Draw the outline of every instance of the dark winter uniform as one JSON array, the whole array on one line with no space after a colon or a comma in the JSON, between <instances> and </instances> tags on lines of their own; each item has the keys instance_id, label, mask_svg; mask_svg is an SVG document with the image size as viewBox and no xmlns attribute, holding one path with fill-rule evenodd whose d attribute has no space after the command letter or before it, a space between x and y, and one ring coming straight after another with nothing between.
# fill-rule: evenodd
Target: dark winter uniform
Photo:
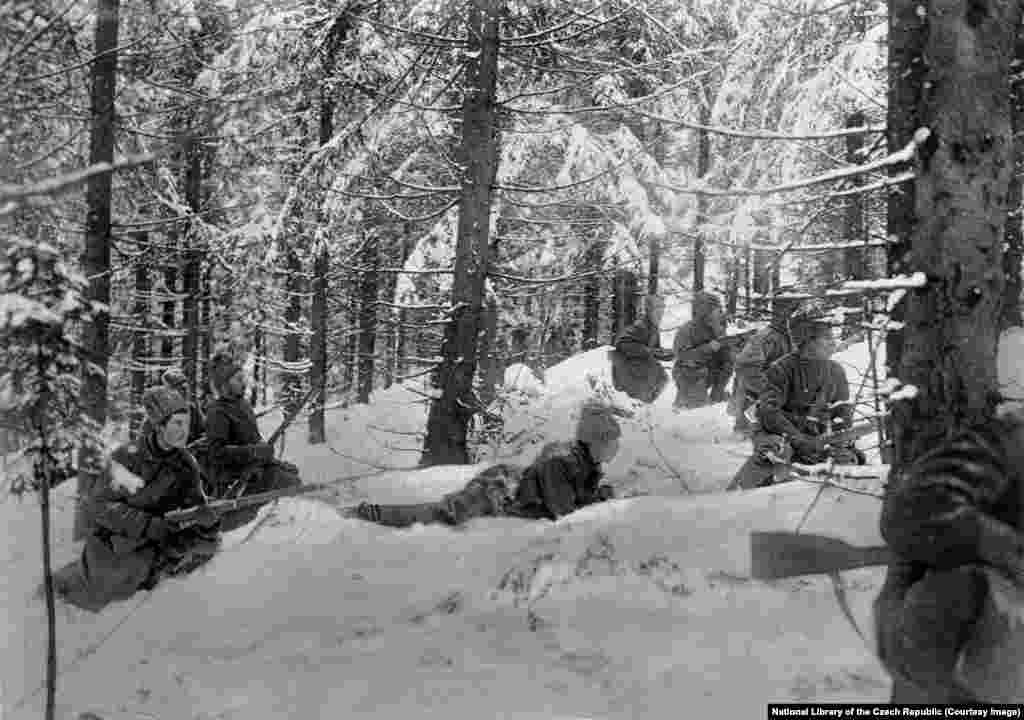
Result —
<instances>
[{"instance_id":1,"label":"dark winter uniform","mask_svg":"<svg viewBox=\"0 0 1024 720\"><path fill-rule=\"evenodd\" d=\"M958 657L983 609L989 589L983 566L1019 576L1024 563L1024 536L1021 532L1024 488L1019 474L1024 466L1024 425L1016 421L993 421L983 427L966 431L929 452L891 479L886 490L881 521L882 536L902 561L892 564L875 606L879 652L894 678L893 703L970 701L969 692L952 682Z\"/></svg>"},{"instance_id":2,"label":"dark winter uniform","mask_svg":"<svg viewBox=\"0 0 1024 720\"><path fill-rule=\"evenodd\" d=\"M845 462L857 462L857 457L848 454L853 451L846 447L826 452L817 436L850 427L852 419L852 407L846 402L849 398L849 388L845 372L839 363L830 359L814 359L791 353L773 364L765 373L765 386L759 400L757 413L759 424L754 433L754 453L741 468L730 485L730 489L738 488L749 489L771 483L775 465L766 457L766 451L787 454L787 446L792 449L792 461L811 464L821 462L830 456Z\"/></svg>"},{"instance_id":3,"label":"dark winter uniform","mask_svg":"<svg viewBox=\"0 0 1024 720\"><path fill-rule=\"evenodd\" d=\"M219 397L209 403L207 411L207 459L213 496L222 497L243 487L246 495L294 486L300 484L297 470L293 465L274 460L272 447L263 442L252 406L244 397L233 398ZM224 530L234 529L252 520L258 512L258 508L249 508L228 514L224 519Z\"/></svg>"},{"instance_id":4,"label":"dark winter uniform","mask_svg":"<svg viewBox=\"0 0 1024 720\"><path fill-rule=\"evenodd\" d=\"M709 390L715 389L715 400L723 399L724 389L732 370L731 350L724 344L716 350L709 345L721 335L721 329L712 327L710 320L713 310L720 307L719 299L707 293L699 292L694 296L692 318L677 331L673 344L675 359L673 374L677 389L674 407L699 407L709 403Z\"/></svg>"},{"instance_id":5,"label":"dark winter uniform","mask_svg":"<svg viewBox=\"0 0 1024 720\"><path fill-rule=\"evenodd\" d=\"M216 551L218 544L216 527L192 527L172 533L162 542L152 539L148 531L152 522L172 510L196 506L205 502L200 486L199 470L195 460L183 449L161 450L151 432L139 442L119 447L112 455L105 483L92 500L93 533L86 539L81 564L63 569L57 579L58 590L72 603L96 611L111 602L129 597L141 588L148 588L156 583L161 573L171 574L190 570L210 558Z\"/></svg>"},{"instance_id":6,"label":"dark winter uniform","mask_svg":"<svg viewBox=\"0 0 1024 720\"><path fill-rule=\"evenodd\" d=\"M736 357L734 382L731 411L736 416L735 425L736 430L746 430L751 425L744 414L749 407L755 403L764 390L766 384L765 372L772 364L791 351L791 342L781 319L756 333L746 343Z\"/></svg>"},{"instance_id":7,"label":"dark winter uniform","mask_svg":"<svg viewBox=\"0 0 1024 720\"><path fill-rule=\"evenodd\" d=\"M599 484L602 475L586 444L577 441L549 443L532 464L525 468L507 464L496 465L485 470L471 480L462 490L449 494L437 502L399 505L382 505L363 503L354 511L357 517L389 526L404 527L417 523L440 523L456 526L476 517L501 515L537 519L556 519L586 505L612 497L611 488Z\"/></svg>"},{"instance_id":8,"label":"dark winter uniform","mask_svg":"<svg viewBox=\"0 0 1024 720\"><path fill-rule=\"evenodd\" d=\"M660 395L668 381L668 374L659 361L671 359L671 353L661 348L659 330L651 321L648 315L622 331L615 340L614 348L610 353L612 369L612 380L615 388L642 402L651 403Z\"/></svg>"}]
</instances>

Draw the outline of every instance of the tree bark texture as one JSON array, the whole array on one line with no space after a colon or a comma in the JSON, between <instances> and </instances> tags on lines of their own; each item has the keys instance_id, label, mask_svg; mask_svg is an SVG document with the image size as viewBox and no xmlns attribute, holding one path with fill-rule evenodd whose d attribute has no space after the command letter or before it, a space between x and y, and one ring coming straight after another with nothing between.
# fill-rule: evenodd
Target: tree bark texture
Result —
<instances>
[{"instance_id":1,"label":"tree bark texture","mask_svg":"<svg viewBox=\"0 0 1024 720\"><path fill-rule=\"evenodd\" d=\"M853 194L848 197L845 204L845 240L849 243L865 241L864 202L864 194ZM844 279L861 280L867 278L866 271L868 246L844 248ZM865 134L847 135L846 142L846 160L849 165L863 164L866 159L862 152L865 144ZM866 124L865 114L858 111L847 117L846 128L860 127ZM864 185L864 177L859 175L850 179L854 186Z\"/></svg>"},{"instance_id":2,"label":"tree bark texture","mask_svg":"<svg viewBox=\"0 0 1024 720\"><path fill-rule=\"evenodd\" d=\"M924 16L918 13L919 3L915 0L891 0L889 9L888 48L888 81L887 146L890 153L900 150L910 142L916 129L921 126L921 97L926 67L923 59L926 25ZM891 276L907 272L910 249L911 237L916 225L916 211L915 207L916 185L913 180L890 186L887 202L887 274ZM890 329L886 336L886 357L887 375L894 378L899 376L903 347L904 329ZM902 321L905 313L905 302L899 302L890 314L894 321ZM896 448L884 448L883 459L894 463L898 460L893 454ZM893 419L890 415L887 437L894 438ZM895 174L900 170L894 168L891 174Z\"/></svg>"},{"instance_id":3,"label":"tree bark texture","mask_svg":"<svg viewBox=\"0 0 1024 720\"><path fill-rule=\"evenodd\" d=\"M1004 269L1006 281L1001 319L1001 329L1024 325L1021 306L1022 279L1021 268L1024 257L1024 232L1022 228L1022 174L1024 170L1024 28L1018 28L1016 40L1011 89L1014 167L1009 190L1009 205L1004 236L1005 240Z\"/></svg>"},{"instance_id":4,"label":"tree bark texture","mask_svg":"<svg viewBox=\"0 0 1024 720\"><path fill-rule=\"evenodd\" d=\"M140 254L136 257L135 274L135 300L133 310L134 323L140 328L133 332L132 358L133 362L131 392L131 408L142 408L141 400L147 384L147 376L146 365L149 361L149 340L150 336L149 323L150 298L152 289L149 272L148 261L150 256L148 251L149 245L147 234L142 234L138 239L137 249ZM132 413L130 425L130 436L136 439L142 423L140 413Z\"/></svg>"},{"instance_id":5,"label":"tree bark texture","mask_svg":"<svg viewBox=\"0 0 1024 720\"><path fill-rule=\"evenodd\" d=\"M435 375L440 396L431 403L421 465L469 463L467 435L475 404L472 399L472 384L477 362L477 348L490 246L489 240L492 197L499 156L496 116L496 99L500 19L504 3L500 0L469 0L466 26L465 81L459 161L463 168L460 194L452 300L452 321L447 325L441 352L442 360Z\"/></svg>"},{"instance_id":6,"label":"tree bark texture","mask_svg":"<svg viewBox=\"0 0 1024 720\"><path fill-rule=\"evenodd\" d=\"M111 204L112 173L103 173L88 178L86 189L87 214L85 228L85 244L81 258L83 271L88 279L86 299L103 305L82 328L82 343L86 361L83 376L81 406L86 415L101 428L106 423L108 410L107 377L109 351L110 256ZM94 57L91 70L91 102L90 164L113 162L115 146L115 108L118 36L119 32L119 0L97 0ZM90 445L83 446L79 461L78 493L80 498L89 498L102 465L101 448ZM73 535L75 539L83 538L88 530L89 521L85 511L86 503L77 503Z\"/></svg>"},{"instance_id":7,"label":"tree bark texture","mask_svg":"<svg viewBox=\"0 0 1024 720\"><path fill-rule=\"evenodd\" d=\"M698 227L694 237L693 256L694 267L693 284L693 292L704 290L706 257L705 257L706 247L703 240L703 227L708 219L709 197L702 193L697 194L697 219ZM702 128L697 130L698 154L697 159L697 176L704 182L710 170L711 152L711 140L710 133ZM709 99L702 98L699 112L701 125L706 126L710 124L711 116L711 104Z\"/></svg>"},{"instance_id":8,"label":"tree bark texture","mask_svg":"<svg viewBox=\"0 0 1024 720\"><path fill-rule=\"evenodd\" d=\"M997 393L996 352L1003 290L1002 245L1013 159L1009 76L1021 11L1018 4L1009 0L932 0L927 7L927 27L922 57L927 66L919 106L920 121L931 133L918 152L914 228L907 271L922 271L928 279L927 287L909 292L904 304L906 328L898 378L920 390L914 399L894 402L897 465L908 461L931 444L965 424L981 421L991 416Z\"/></svg>"},{"instance_id":9,"label":"tree bark texture","mask_svg":"<svg viewBox=\"0 0 1024 720\"><path fill-rule=\"evenodd\" d=\"M163 302L162 309L162 322L165 330L172 330L176 325L176 301L172 296ZM166 366L172 365L175 341L171 334L164 334L161 343L161 356ZM167 265L164 271L164 281L167 293L171 295L176 294L178 273L177 267L173 265Z\"/></svg>"},{"instance_id":10,"label":"tree bark texture","mask_svg":"<svg viewBox=\"0 0 1024 720\"><path fill-rule=\"evenodd\" d=\"M302 295L303 291L301 259L295 247L289 247L286 252L286 264L285 287L286 303L285 318L289 331L285 336L283 358L285 362L283 389L283 402L290 412L300 400L301 392L301 376L292 369L301 359L301 336L298 329L302 316Z\"/></svg>"},{"instance_id":11,"label":"tree bark texture","mask_svg":"<svg viewBox=\"0 0 1024 720\"><path fill-rule=\"evenodd\" d=\"M604 278L599 272L601 268L605 248L603 243L595 241L588 249L586 267L591 273L584 281L583 350L589 350L599 346L600 324L601 290Z\"/></svg>"},{"instance_id":12,"label":"tree bark texture","mask_svg":"<svg viewBox=\"0 0 1024 720\"><path fill-rule=\"evenodd\" d=\"M649 261L648 284L648 294L654 295L658 294L661 246L660 240L657 236L652 235L649 239Z\"/></svg>"},{"instance_id":13,"label":"tree bark texture","mask_svg":"<svg viewBox=\"0 0 1024 720\"><path fill-rule=\"evenodd\" d=\"M193 245L196 241L193 232L187 232L183 272L183 313L182 322L185 333L182 340L183 371L186 377L188 390L190 397L196 397L197 365L199 358L199 300L201 285L201 253ZM187 128L183 156L185 164L184 182L186 202L193 213L199 213L202 208L202 168L200 146L192 128Z\"/></svg>"},{"instance_id":14,"label":"tree bark texture","mask_svg":"<svg viewBox=\"0 0 1024 720\"><path fill-rule=\"evenodd\" d=\"M618 269L615 274L614 279L613 316L614 320L610 342L614 343L615 337L624 329L636 321L638 281L634 272L624 269Z\"/></svg>"},{"instance_id":15,"label":"tree bark texture","mask_svg":"<svg viewBox=\"0 0 1024 720\"><path fill-rule=\"evenodd\" d=\"M376 346L377 326L377 307L379 283L379 266L380 250L379 235L376 230L371 230L366 236L360 256L360 282L359 343L357 393L357 402L368 403L374 387L375 360L374 355Z\"/></svg>"}]
</instances>

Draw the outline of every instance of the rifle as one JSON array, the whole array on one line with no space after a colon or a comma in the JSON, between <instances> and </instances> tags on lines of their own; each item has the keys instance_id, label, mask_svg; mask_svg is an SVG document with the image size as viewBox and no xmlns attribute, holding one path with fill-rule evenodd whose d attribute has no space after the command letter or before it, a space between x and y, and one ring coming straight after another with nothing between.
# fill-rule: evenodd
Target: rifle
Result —
<instances>
[{"instance_id":1,"label":"rifle","mask_svg":"<svg viewBox=\"0 0 1024 720\"><path fill-rule=\"evenodd\" d=\"M260 505L280 498L310 494L336 488L337 482L331 483L319 483L288 487L235 498L214 500L202 505L170 511L164 515L165 519L176 524L182 529L195 525L200 515L211 510L220 517L227 513L237 510Z\"/></svg>"},{"instance_id":2,"label":"rifle","mask_svg":"<svg viewBox=\"0 0 1024 720\"><path fill-rule=\"evenodd\" d=\"M812 574L829 574L857 568L890 564L896 557L887 546L855 546L842 540L824 535L777 531L764 532L754 531L751 535L751 577L755 579L772 580Z\"/></svg>"},{"instance_id":3,"label":"rifle","mask_svg":"<svg viewBox=\"0 0 1024 720\"><path fill-rule=\"evenodd\" d=\"M268 445L273 446L281 436L285 432L301 411L317 392L318 388L314 387L304 396L302 400L285 413L284 417L281 423L273 432L266 441Z\"/></svg>"}]
</instances>

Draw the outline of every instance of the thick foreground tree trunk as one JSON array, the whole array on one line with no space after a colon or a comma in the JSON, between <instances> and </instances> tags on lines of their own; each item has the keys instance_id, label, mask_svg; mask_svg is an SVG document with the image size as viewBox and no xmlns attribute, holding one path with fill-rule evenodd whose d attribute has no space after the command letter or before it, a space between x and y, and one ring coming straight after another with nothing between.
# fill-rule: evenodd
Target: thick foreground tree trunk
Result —
<instances>
[{"instance_id":1,"label":"thick foreground tree trunk","mask_svg":"<svg viewBox=\"0 0 1024 720\"><path fill-rule=\"evenodd\" d=\"M1010 183L1008 212L1004 236L1006 244L1003 264L1006 280L1001 321L1001 329L1024 325L1021 306L1022 279L1021 266L1024 261L1024 236L1021 211L1024 165L1024 28L1018 28L1016 41L1011 94L1014 158L1014 172Z\"/></svg>"},{"instance_id":2,"label":"thick foreground tree trunk","mask_svg":"<svg viewBox=\"0 0 1024 720\"><path fill-rule=\"evenodd\" d=\"M892 0L890 4L889 25L887 144L890 154L906 146L921 123L921 95L926 67L923 61L925 34L924 16L918 13L918 0ZM916 182L910 181L890 186L887 204L887 274L891 276L906 273L912 234L916 225L915 204ZM886 334L886 356L887 376L898 377L903 351L904 329L891 329ZM905 301L896 305L891 314L893 321L902 321L905 313ZM895 462L894 448L886 446L882 453L884 461ZM889 416L886 437L894 437L893 418Z\"/></svg>"},{"instance_id":3,"label":"thick foreground tree trunk","mask_svg":"<svg viewBox=\"0 0 1024 720\"><path fill-rule=\"evenodd\" d=\"M920 105L920 123L931 132L919 151L915 208L917 223L911 238L911 263L907 270L923 272L929 280L926 287L909 292L904 306L906 327L899 379L919 389L915 398L894 403L897 460L904 463L959 426L987 419L992 413L997 393L996 350L1004 285L1001 248L1013 162L1010 92L1010 69L1021 12L1018 3L1010 0L932 0L927 6L927 32L922 56L927 65Z\"/></svg>"},{"instance_id":4,"label":"thick foreground tree trunk","mask_svg":"<svg viewBox=\"0 0 1024 720\"><path fill-rule=\"evenodd\" d=\"M105 424L107 417L107 372L109 356L110 255L111 205L112 176L109 172L89 177L86 191L87 213L85 228L85 243L81 259L83 271L88 280L86 299L105 305L83 326L82 343L86 359L81 396L81 406L85 414L100 428ZM95 58L92 63L90 164L113 163L115 146L115 108L118 36L119 26L119 0L98 0L95 33ZM102 448L90 444L83 447L79 458L78 495L83 501L77 504L73 535L76 540L88 532L87 502L101 470Z\"/></svg>"},{"instance_id":5,"label":"thick foreground tree trunk","mask_svg":"<svg viewBox=\"0 0 1024 720\"><path fill-rule=\"evenodd\" d=\"M496 122L496 96L499 38L499 20L503 10L503 0L470 0L466 26L465 75L460 162L463 166L452 298L452 320L447 326L441 352L442 360L436 374L436 385L440 395L431 403L421 465L469 463L467 435L475 404L472 399L472 384L477 362L477 343L489 256L490 213L499 153Z\"/></svg>"},{"instance_id":6,"label":"thick foreground tree trunk","mask_svg":"<svg viewBox=\"0 0 1024 720\"><path fill-rule=\"evenodd\" d=\"M360 276L359 350L357 391L357 403L368 403L374 386L376 338L377 334L377 307L379 283L379 268L380 246L378 233L374 230L369 233L366 239L360 257L362 269Z\"/></svg>"}]
</instances>

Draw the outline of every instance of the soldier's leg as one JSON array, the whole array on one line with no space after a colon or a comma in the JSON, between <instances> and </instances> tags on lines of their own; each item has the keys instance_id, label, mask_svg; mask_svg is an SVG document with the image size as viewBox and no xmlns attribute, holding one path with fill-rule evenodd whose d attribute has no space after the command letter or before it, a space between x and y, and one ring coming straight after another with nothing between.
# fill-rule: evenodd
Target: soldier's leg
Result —
<instances>
[{"instance_id":1,"label":"soldier's leg","mask_svg":"<svg viewBox=\"0 0 1024 720\"><path fill-rule=\"evenodd\" d=\"M930 702L955 702L967 699L965 689L957 687L954 678L958 657L981 613L987 590L987 582L980 568L973 566L963 566L950 570L928 572L906 592L901 607L892 608L889 617L892 626L883 631L883 659L900 681L894 684L894 699L898 691L901 697L916 697L915 688Z\"/></svg>"},{"instance_id":2,"label":"soldier's leg","mask_svg":"<svg viewBox=\"0 0 1024 720\"><path fill-rule=\"evenodd\" d=\"M447 523L447 518L441 503L435 502L412 504L399 504L385 505L363 502L353 510L352 515L360 519L391 527L404 528L417 523L429 524L434 523Z\"/></svg>"},{"instance_id":3,"label":"soldier's leg","mask_svg":"<svg viewBox=\"0 0 1024 720\"><path fill-rule=\"evenodd\" d=\"M730 483L726 490L745 489L752 489L773 484L775 465L769 458L769 453L785 456L783 448L784 444L780 436L763 432L756 432L752 438L754 447L753 452Z\"/></svg>"}]
</instances>

